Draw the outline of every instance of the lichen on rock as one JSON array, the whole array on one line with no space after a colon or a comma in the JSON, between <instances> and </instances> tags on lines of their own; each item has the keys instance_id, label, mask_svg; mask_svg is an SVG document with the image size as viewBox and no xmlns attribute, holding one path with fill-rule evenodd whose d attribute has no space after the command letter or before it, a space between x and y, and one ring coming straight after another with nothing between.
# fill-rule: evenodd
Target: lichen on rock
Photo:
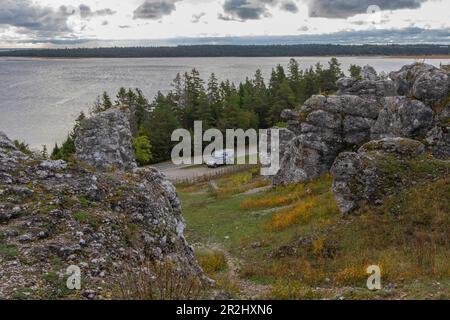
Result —
<instances>
[{"instance_id":1,"label":"lichen on rock","mask_svg":"<svg viewBox=\"0 0 450 320\"><path fill-rule=\"evenodd\" d=\"M450 84L450 78L445 70L423 63L414 63L416 64L406 65L399 70L400 71L390 73L390 78L394 81L396 90L398 94L423 101L428 107L433 107L437 104L442 103L447 97Z\"/></svg>"},{"instance_id":2,"label":"lichen on rock","mask_svg":"<svg viewBox=\"0 0 450 320\"><path fill-rule=\"evenodd\" d=\"M184 238L184 223L180 201L173 186L163 174L154 169L135 169L131 171L100 172L82 162L66 163L62 161L44 160L22 154L4 134L0 135L0 298L14 298L20 290L26 289L30 298L97 298L110 296L126 274L138 270L145 261L170 261L182 277L196 277L203 279L202 271L197 264L193 251ZM65 286L66 270L71 264L81 268L82 291L69 291ZM114 111L95 119L117 119ZM106 138L89 135L93 141ZM100 128L102 134L114 129ZM114 139L119 139L119 132Z\"/></svg>"},{"instance_id":3,"label":"lichen on rock","mask_svg":"<svg viewBox=\"0 0 450 320\"><path fill-rule=\"evenodd\" d=\"M425 64L414 64L405 66L398 71L390 74L390 79L379 77L374 69L368 66L364 67L361 78L342 78L337 81L338 95L326 96L313 96L300 109L298 113L284 111L282 116L288 120L290 130L297 135L287 145L278 175L274 177L274 184L288 184L306 181L328 172L339 153L346 151L354 151L363 144L373 140L399 137L416 139L426 144L426 150L441 159L448 159L450 155L450 144L449 107L444 107L448 102L450 82L447 71Z\"/></svg>"},{"instance_id":4,"label":"lichen on rock","mask_svg":"<svg viewBox=\"0 0 450 320\"><path fill-rule=\"evenodd\" d=\"M134 151L132 145L132 136L130 124L130 111L125 107L116 107L97 114L89 118L82 121L75 131L75 137L76 155L78 159L100 170L107 170L113 168L121 170L131 170L137 168Z\"/></svg>"},{"instance_id":5,"label":"lichen on rock","mask_svg":"<svg viewBox=\"0 0 450 320\"><path fill-rule=\"evenodd\" d=\"M304 120L299 124L298 135L287 145L281 163L281 168L279 172L274 178L274 184L286 184L302 182L319 176L329 170L335 158L340 152L353 145L358 145L370 140L370 129L378 114L380 106L375 100L362 98L357 96L344 95L342 96L312 96L305 104L303 111L306 115Z\"/></svg>"},{"instance_id":6,"label":"lichen on rock","mask_svg":"<svg viewBox=\"0 0 450 320\"><path fill-rule=\"evenodd\" d=\"M366 205L375 205L383 202L384 196L395 194L417 183L428 182L444 174L449 174L450 166L449 162L430 158L425 155L425 146L418 141L404 138L387 138L380 140L372 141L364 145L356 152L342 152L336 159L331 169L334 180L332 189L341 212L347 214L356 212Z\"/></svg>"}]
</instances>

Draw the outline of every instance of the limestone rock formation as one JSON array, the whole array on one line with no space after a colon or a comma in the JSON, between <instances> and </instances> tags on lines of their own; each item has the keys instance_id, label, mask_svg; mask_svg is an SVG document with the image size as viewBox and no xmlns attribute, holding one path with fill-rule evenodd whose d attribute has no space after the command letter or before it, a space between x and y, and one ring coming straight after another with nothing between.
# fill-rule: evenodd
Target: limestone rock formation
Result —
<instances>
[{"instance_id":1,"label":"limestone rock formation","mask_svg":"<svg viewBox=\"0 0 450 320\"><path fill-rule=\"evenodd\" d=\"M366 65L362 68L361 73L361 78L363 79L370 80L374 81L379 80L378 74L377 72L373 67L369 65Z\"/></svg>"},{"instance_id":2,"label":"limestone rock formation","mask_svg":"<svg viewBox=\"0 0 450 320\"><path fill-rule=\"evenodd\" d=\"M380 140L372 141L364 145L356 152L342 152L336 159L331 169L334 180L332 189L341 212L345 214L356 212L363 206L383 203L383 199L388 195L392 195L414 184L429 181L445 173L448 174L450 169L450 163L443 161L426 158L424 154L425 148L423 144L415 140L403 138L388 138Z\"/></svg>"},{"instance_id":3,"label":"limestone rock formation","mask_svg":"<svg viewBox=\"0 0 450 320\"><path fill-rule=\"evenodd\" d=\"M279 158L281 162L281 160L288 149L289 144L295 136L295 133L286 128L271 128L274 129L278 129L279 131ZM261 155L262 156L270 158L270 154L276 150L272 148L271 137L271 131L269 130L268 129L267 134L262 134L260 138L266 141L267 141L267 155L265 155L265 149ZM270 179L274 176L271 175L266 175L265 177L269 179ZM262 166L264 167L268 167L270 166L264 165Z\"/></svg>"},{"instance_id":4,"label":"limestone rock formation","mask_svg":"<svg viewBox=\"0 0 450 320\"><path fill-rule=\"evenodd\" d=\"M282 158L286 151L289 143L295 136L295 134L291 131L289 129L283 128L279 128L279 145L280 159Z\"/></svg>"},{"instance_id":5,"label":"limestone rock formation","mask_svg":"<svg viewBox=\"0 0 450 320\"><path fill-rule=\"evenodd\" d=\"M370 128L374 123L379 111L379 105L374 100L353 96L314 96L306 102L299 117L303 117L303 121L299 126L300 135L293 139L287 146L281 162L281 168L279 172L274 178L274 184L285 184L296 183L316 177L328 171L338 153L353 145L358 145L370 140Z\"/></svg>"},{"instance_id":6,"label":"limestone rock formation","mask_svg":"<svg viewBox=\"0 0 450 320\"><path fill-rule=\"evenodd\" d=\"M70 294L72 298L95 298L114 289L126 274L141 267L144 261L171 261L181 275L201 276L201 271L196 262L192 248L187 243L184 236L184 225L180 201L172 184L159 172L154 169L135 170L131 172L102 173L82 164L45 160L27 156L20 152L4 134L0 135L0 299L14 297L26 289L29 298L65 298L64 294ZM65 287L65 271L71 265L79 266L82 274L82 290L71 292L60 289ZM116 122L118 116L114 111L87 123L83 130L95 131L92 126L108 119ZM92 135L86 135L83 141L89 136L95 142L107 137L98 138ZM112 130L104 128L96 128L102 135ZM127 135L128 131L125 127L117 129ZM115 139L119 139L120 134L116 133Z\"/></svg>"},{"instance_id":7,"label":"limestone rock formation","mask_svg":"<svg viewBox=\"0 0 450 320\"><path fill-rule=\"evenodd\" d=\"M287 129L297 135L301 133L300 130L300 112L289 109L286 109L282 111L281 115L281 119L286 122L287 122Z\"/></svg>"},{"instance_id":8,"label":"limestone rock formation","mask_svg":"<svg viewBox=\"0 0 450 320\"><path fill-rule=\"evenodd\" d=\"M273 185L292 184L308 180L319 176L328 170L329 170L329 163L333 161L337 150L320 139L310 140L306 135L300 135L292 140L287 146L283 157L281 161L281 167L277 175L274 176L273 181Z\"/></svg>"},{"instance_id":9,"label":"limestone rock formation","mask_svg":"<svg viewBox=\"0 0 450 320\"><path fill-rule=\"evenodd\" d=\"M395 97L388 97L384 99L383 107L380 112L377 120L372 129L372 139L378 139L389 137L423 138L431 127L433 123L433 113L432 109L419 100L412 100L403 96L399 96Z\"/></svg>"},{"instance_id":10,"label":"limestone rock formation","mask_svg":"<svg viewBox=\"0 0 450 320\"><path fill-rule=\"evenodd\" d=\"M447 97L450 85L450 79L446 71L427 64L415 63L415 64L403 66L399 71L390 73L390 78L393 79L398 95L406 96L410 98L414 98L420 100L430 107L434 107L435 105L444 101Z\"/></svg>"},{"instance_id":11,"label":"limestone rock formation","mask_svg":"<svg viewBox=\"0 0 450 320\"><path fill-rule=\"evenodd\" d=\"M337 83L338 90L337 95L357 95L362 97L366 97L379 98L396 95L396 92L394 82L390 79L383 79L379 77L376 71L373 67L369 66L364 66L361 72L361 78L359 79L349 77L345 77L338 80Z\"/></svg>"},{"instance_id":12,"label":"limestone rock formation","mask_svg":"<svg viewBox=\"0 0 450 320\"><path fill-rule=\"evenodd\" d=\"M132 145L132 137L130 125L130 113L125 107L116 107L95 115L93 117L83 120L75 132L76 138L75 142L77 158L98 169L103 170L114 168L121 170L131 170L137 167L134 151Z\"/></svg>"},{"instance_id":13,"label":"limestone rock formation","mask_svg":"<svg viewBox=\"0 0 450 320\"><path fill-rule=\"evenodd\" d=\"M287 110L282 113L283 119L288 122L288 128L297 135L287 146L278 175L274 177L274 184L284 184L301 182L318 176L328 171L337 155L344 151L352 151L371 140L397 137L412 138L424 142L428 151L438 158L447 160L450 156L450 113L447 100L449 96L449 80L448 71L424 64L415 64L402 67L400 71L389 74L392 79L380 78L374 69L368 66L364 67L360 79L352 78L343 78L337 81L338 91L336 96L312 96L298 112Z\"/></svg>"},{"instance_id":14,"label":"limestone rock formation","mask_svg":"<svg viewBox=\"0 0 450 320\"><path fill-rule=\"evenodd\" d=\"M450 158L450 105L448 105L441 113L435 116L433 128L427 133L425 141L428 149L430 150L434 157L445 160Z\"/></svg>"}]
</instances>

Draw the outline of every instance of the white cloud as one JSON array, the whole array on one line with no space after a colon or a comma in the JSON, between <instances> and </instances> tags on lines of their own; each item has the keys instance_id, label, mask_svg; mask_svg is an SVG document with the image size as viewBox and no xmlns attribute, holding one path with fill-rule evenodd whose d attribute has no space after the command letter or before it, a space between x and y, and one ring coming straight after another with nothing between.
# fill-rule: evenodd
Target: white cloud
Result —
<instances>
[{"instance_id":1,"label":"white cloud","mask_svg":"<svg viewBox=\"0 0 450 320\"><path fill-rule=\"evenodd\" d=\"M0 0L0 41L11 41L53 39L105 39L109 40L142 39L156 39L180 37L280 35L313 34L323 34L346 30L363 31L381 29L399 29L412 27L435 29L445 29L450 27L448 16L450 9L450 0L402 0L398 1L376 0L313 0L126 0ZM365 4L377 2L388 5L382 13L382 18L374 23L364 11ZM331 8L324 6L331 2L338 6ZM316 17L310 17L312 8L316 10ZM79 11L80 5L84 5L84 11ZM72 15L70 9L79 10Z\"/></svg>"}]
</instances>

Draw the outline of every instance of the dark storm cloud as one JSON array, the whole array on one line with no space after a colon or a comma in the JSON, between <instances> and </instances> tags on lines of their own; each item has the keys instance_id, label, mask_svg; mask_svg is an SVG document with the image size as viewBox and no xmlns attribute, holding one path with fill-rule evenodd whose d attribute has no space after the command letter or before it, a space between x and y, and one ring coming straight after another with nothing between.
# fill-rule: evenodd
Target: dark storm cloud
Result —
<instances>
[{"instance_id":1,"label":"dark storm cloud","mask_svg":"<svg viewBox=\"0 0 450 320\"><path fill-rule=\"evenodd\" d=\"M192 17L191 22L194 23L198 23L201 19L201 18L205 16L207 14L204 12L202 12L198 14L193 14Z\"/></svg>"},{"instance_id":2,"label":"dark storm cloud","mask_svg":"<svg viewBox=\"0 0 450 320\"><path fill-rule=\"evenodd\" d=\"M233 18L243 20L254 20L259 19L264 16L267 12L267 8L264 2L260 1L253 1L251 2L247 0L226 0L223 6L224 12Z\"/></svg>"},{"instance_id":3,"label":"dark storm cloud","mask_svg":"<svg viewBox=\"0 0 450 320\"><path fill-rule=\"evenodd\" d=\"M274 45L305 44L369 44L384 44L388 43L401 44L436 43L442 44L448 46L448 39L450 32L450 28L436 29L427 29L412 27L400 29L374 29L363 31L339 31L334 33L324 34L308 34L285 36L261 36L227 37L176 38L170 40L169 45L177 45L181 43L188 45L203 45L207 44L230 45Z\"/></svg>"},{"instance_id":4,"label":"dark storm cloud","mask_svg":"<svg viewBox=\"0 0 450 320\"><path fill-rule=\"evenodd\" d=\"M41 6L28 0L0 0L0 25L4 25L8 26L17 27L19 32L26 34L28 33L43 36L52 36L60 34L67 33L72 31L67 24L68 18L75 13L75 10L65 6L61 6L57 9Z\"/></svg>"},{"instance_id":5,"label":"dark storm cloud","mask_svg":"<svg viewBox=\"0 0 450 320\"><path fill-rule=\"evenodd\" d=\"M347 18L357 14L366 13L368 8L373 5L379 6L381 10L413 9L419 8L422 4L428 0L306 0L309 10L309 15L312 17L337 18Z\"/></svg>"},{"instance_id":6,"label":"dark storm cloud","mask_svg":"<svg viewBox=\"0 0 450 320\"><path fill-rule=\"evenodd\" d=\"M163 16L170 15L176 8L175 3L180 0L147 0L134 11L134 19L145 19L156 20L162 18Z\"/></svg>"},{"instance_id":7,"label":"dark storm cloud","mask_svg":"<svg viewBox=\"0 0 450 320\"><path fill-rule=\"evenodd\" d=\"M219 19L230 21L231 20L243 21L250 20L257 20L266 17L271 16L270 12L270 8L277 7L277 6L282 10L294 13L298 13L298 8L295 2L291 0L283 1L285 0L225 0L223 5L223 9L225 14L219 14Z\"/></svg>"},{"instance_id":8,"label":"dark storm cloud","mask_svg":"<svg viewBox=\"0 0 450 320\"><path fill-rule=\"evenodd\" d=\"M88 5L82 4L80 5L79 6L79 10L81 18L86 19L87 19L98 16L105 16L114 15L116 12L109 8L93 11Z\"/></svg>"},{"instance_id":9,"label":"dark storm cloud","mask_svg":"<svg viewBox=\"0 0 450 320\"><path fill-rule=\"evenodd\" d=\"M280 6L280 7L282 10L294 13L296 13L298 12L298 8L296 3L292 1L286 1L288 2L283 2Z\"/></svg>"}]
</instances>

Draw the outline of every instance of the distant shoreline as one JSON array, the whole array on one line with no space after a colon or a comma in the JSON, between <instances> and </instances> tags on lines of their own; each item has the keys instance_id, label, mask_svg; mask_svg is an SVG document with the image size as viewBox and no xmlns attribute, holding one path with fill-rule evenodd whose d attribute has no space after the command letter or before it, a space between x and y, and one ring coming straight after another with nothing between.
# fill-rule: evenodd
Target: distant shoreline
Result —
<instances>
[{"instance_id":1,"label":"distant shoreline","mask_svg":"<svg viewBox=\"0 0 450 320\"><path fill-rule=\"evenodd\" d=\"M450 46L436 45L339 45L306 44L302 45L203 45L168 47L116 47L61 49L36 49L5 51L0 52L0 57L49 58L161 58L203 58L207 57L220 58L229 57L233 58L260 57L339 57L348 56L352 57L373 56L377 57L384 56L395 58L415 58L419 59L450 58Z\"/></svg>"},{"instance_id":2,"label":"distant shoreline","mask_svg":"<svg viewBox=\"0 0 450 320\"><path fill-rule=\"evenodd\" d=\"M412 59L410 58L417 59L450 59L450 54L446 55L421 55L403 56L384 56L385 58L400 59Z\"/></svg>"},{"instance_id":3,"label":"distant shoreline","mask_svg":"<svg viewBox=\"0 0 450 320\"><path fill-rule=\"evenodd\" d=\"M314 56L308 55L301 56L297 55L293 56L235 56L211 57L212 56L199 57L185 56L167 57L93 57L63 57L27 56L0 56L0 59L13 61L28 60L80 60L103 59L190 59L217 58L227 59L242 58L250 58L248 59L257 58L300 58L313 57L330 58L334 57L339 58L349 57L360 58L387 59L397 59L426 60L437 60L441 59L450 60L450 54L448 55L409 55L394 56L384 55L318 55Z\"/></svg>"}]
</instances>

